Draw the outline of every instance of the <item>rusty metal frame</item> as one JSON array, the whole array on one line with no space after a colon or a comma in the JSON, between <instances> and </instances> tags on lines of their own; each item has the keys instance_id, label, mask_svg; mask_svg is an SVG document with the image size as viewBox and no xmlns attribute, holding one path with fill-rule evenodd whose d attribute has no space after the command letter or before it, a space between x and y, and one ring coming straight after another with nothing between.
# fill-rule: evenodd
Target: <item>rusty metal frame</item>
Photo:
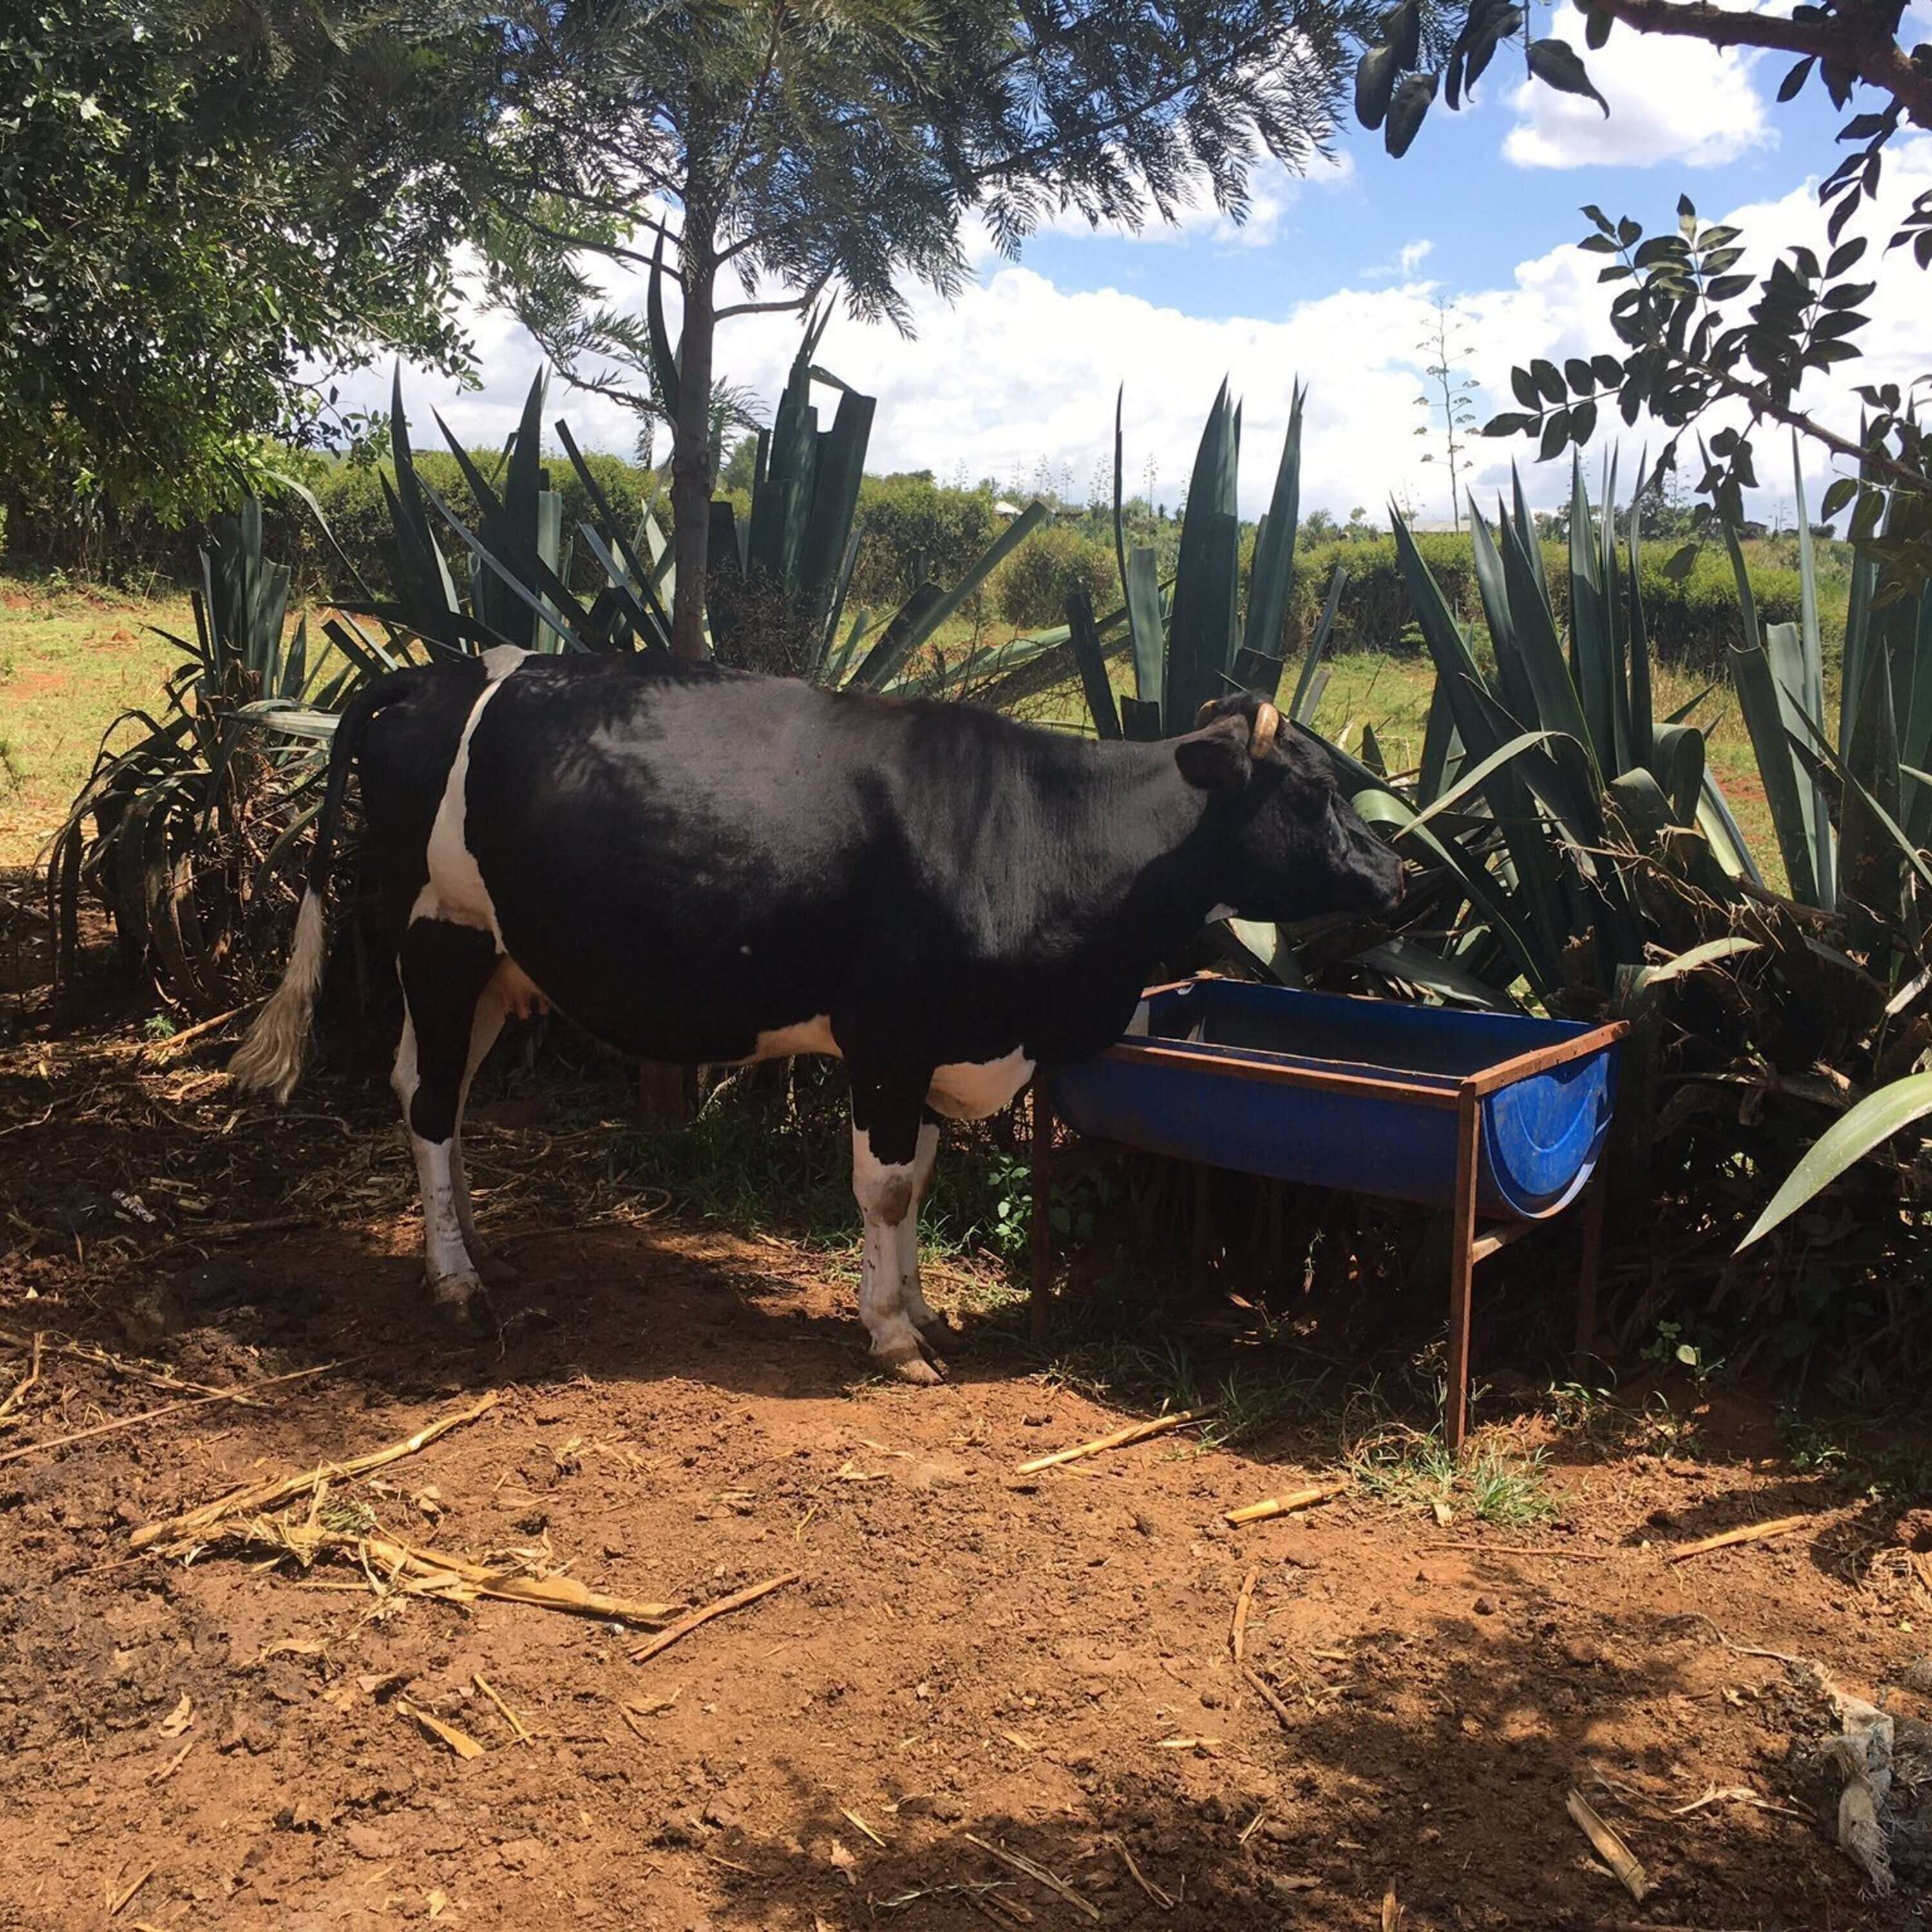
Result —
<instances>
[{"instance_id":1,"label":"rusty metal frame","mask_svg":"<svg viewBox=\"0 0 1932 1932\"><path fill-rule=\"evenodd\" d=\"M1624 1022L1610 1022L1589 1029L1564 1041L1516 1055L1463 1077L1384 1078L1238 1057L1249 1049L1206 1048L1205 1054L1156 1040L1124 1040L1108 1049L1107 1058L1200 1069L1204 1062L1217 1076L1330 1093L1354 1094L1438 1109L1453 1109L1456 1115L1456 1156L1450 1199L1451 1246L1448 1320L1449 1363L1444 1418L1445 1445L1458 1454L1466 1438L1474 1273L1478 1264L1582 1200L1582 1246L1577 1283L1574 1354L1580 1363L1593 1341L1604 1207L1601 1167L1575 1198L1539 1216L1478 1226L1482 1102L1506 1088L1617 1043L1630 1030ZM1030 1330L1036 1343L1045 1340L1052 1286L1052 1255L1048 1210L1054 1116L1040 1082L1035 1081L1032 1103L1033 1203ZM1186 981L1147 988L1145 999L1180 989Z\"/></svg>"}]
</instances>

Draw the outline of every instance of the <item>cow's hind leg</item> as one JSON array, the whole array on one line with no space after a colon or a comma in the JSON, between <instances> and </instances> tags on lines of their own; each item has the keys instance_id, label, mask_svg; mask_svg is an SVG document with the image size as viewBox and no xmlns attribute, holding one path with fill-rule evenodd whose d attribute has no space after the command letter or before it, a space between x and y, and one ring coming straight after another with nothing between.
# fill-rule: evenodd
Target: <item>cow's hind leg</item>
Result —
<instances>
[{"instance_id":1,"label":"cow's hind leg","mask_svg":"<svg viewBox=\"0 0 1932 1932\"><path fill-rule=\"evenodd\" d=\"M457 1136L478 1007L497 964L494 940L482 929L424 917L408 926L398 955L406 1016L392 1082L403 1108L423 1201L426 1276L433 1300L458 1320L472 1320L488 1306L477 1264L464 1240L466 1201L459 1204L462 1170Z\"/></svg>"},{"instance_id":2,"label":"cow's hind leg","mask_svg":"<svg viewBox=\"0 0 1932 1932\"><path fill-rule=\"evenodd\" d=\"M932 1168L937 1139L937 1125L922 1118L926 1081L872 1077L856 1065L853 1069L854 1186L865 1225L859 1310L875 1358L902 1379L917 1384L934 1384L944 1378L944 1366L923 1346L912 1308L925 1309L917 1289L917 1204Z\"/></svg>"},{"instance_id":3,"label":"cow's hind leg","mask_svg":"<svg viewBox=\"0 0 1932 1932\"><path fill-rule=\"evenodd\" d=\"M463 1119L470 1086L476 1072L500 1034L508 1008L500 985L500 974L494 976L477 1000L473 1015L465 1070L460 1094L451 1156L452 1181L458 1222L466 1251L484 1282L503 1282L515 1280L519 1272L513 1264L494 1252L477 1232L468 1186L462 1142Z\"/></svg>"}]
</instances>

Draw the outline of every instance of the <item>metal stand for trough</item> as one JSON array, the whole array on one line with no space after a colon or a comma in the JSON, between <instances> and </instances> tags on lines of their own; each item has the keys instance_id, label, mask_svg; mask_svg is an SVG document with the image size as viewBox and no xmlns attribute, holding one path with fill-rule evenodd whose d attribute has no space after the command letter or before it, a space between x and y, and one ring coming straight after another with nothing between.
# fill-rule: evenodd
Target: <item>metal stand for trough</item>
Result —
<instances>
[{"instance_id":1,"label":"metal stand for trough","mask_svg":"<svg viewBox=\"0 0 1932 1932\"><path fill-rule=\"evenodd\" d=\"M1394 1070L1385 1076L1303 1066L1244 1064L1220 1070L1237 1077L1331 1092L1366 1092L1422 1106L1455 1108L1457 1124L1456 1170L1450 1202L1451 1248L1448 1328L1449 1359L1444 1427L1447 1448L1459 1454L1466 1436L1473 1280L1476 1266L1563 1211L1558 1209L1536 1219L1479 1222L1480 1138L1483 1100L1504 1088L1612 1046L1628 1031L1624 1022L1612 1022L1481 1069L1450 1088L1404 1080ZM1108 1150L1130 1150L1104 1142L1055 1154L1054 1110L1042 1082L1036 1082L1033 1090L1030 1333L1036 1342L1045 1339L1051 1300L1052 1257L1048 1196L1052 1179ZM1601 1164L1581 1190L1582 1249L1577 1277L1574 1350L1580 1364L1594 1341L1604 1204ZM1188 1061L1190 1057L1156 1041L1136 1040L1109 1049L1112 1054Z\"/></svg>"}]
</instances>

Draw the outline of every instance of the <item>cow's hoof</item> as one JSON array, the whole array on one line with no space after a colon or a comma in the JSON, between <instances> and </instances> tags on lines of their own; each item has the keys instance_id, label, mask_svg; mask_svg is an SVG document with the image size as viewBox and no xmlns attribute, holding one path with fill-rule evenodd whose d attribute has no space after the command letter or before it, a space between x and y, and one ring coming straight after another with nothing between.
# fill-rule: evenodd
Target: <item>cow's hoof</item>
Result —
<instances>
[{"instance_id":1,"label":"cow's hoof","mask_svg":"<svg viewBox=\"0 0 1932 1932\"><path fill-rule=\"evenodd\" d=\"M482 1279L474 1271L433 1278L429 1283L430 1303L436 1317L451 1328L465 1333L479 1332L494 1326L493 1310Z\"/></svg>"},{"instance_id":2,"label":"cow's hoof","mask_svg":"<svg viewBox=\"0 0 1932 1932\"><path fill-rule=\"evenodd\" d=\"M880 1364L899 1380L916 1386L937 1386L945 1381L946 1372L944 1363L927 1355L916 1345L904 1344L875 1356Z\"/></svg>"}]
</instances>

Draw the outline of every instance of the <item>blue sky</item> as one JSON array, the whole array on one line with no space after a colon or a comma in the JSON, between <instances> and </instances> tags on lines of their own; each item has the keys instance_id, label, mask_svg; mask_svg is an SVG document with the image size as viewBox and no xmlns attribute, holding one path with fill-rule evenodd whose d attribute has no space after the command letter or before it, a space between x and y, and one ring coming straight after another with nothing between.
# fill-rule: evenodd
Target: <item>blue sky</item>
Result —
<instances>
[{"instance_id":1,"label":"blue sky","mask_svg":"<svg viewBox=\"0 0 1932 1932\"><path fill-rule=\"evenodd\" d=\"M1838 116L1814 84L1792 104L1774 103L1786 62L1617 32L1588 63L1612 110L1527 83L1507 52L1484 78L1474 109L1451 115L1439 101L1404 160L1390 161L1376 136L1347 128L1332 158L1298 179L1271 162L1256 170L1252 218L1238 229L1209 207L1192 209L1178 226L1095 234L1070 219L1034 237L1016 264L974 237L975 282L956 304L915 294L916 338L837 317L818 359L879 400L869 466L992 478L1015 494L1046 476L1078 501L1111 457L1114 389L1125 382L1128 475L1172 503L1182 490L1204 416L1224 374L1245 400L1243 509L1252 516L1266 501L1296 376L1310 384L1302 502L1345 516L1358 504L1379 520L1393 496L1426 522L1447 522L1449 506L1442 464L1420 464L1420 340L1438 296L1456 302L1481 416L1506 406L1511 364L1615 347L1594 258L1576 251L1586 201L1659 227L1688 191L1706 220L1742 219L1760 266L1772 247L1822 238L1815 182L1834 162ZM433 404L470 440L501 442L538 360L530 339L506 316L473 314L481 387L462 396L424 377L410 382L412 415L424 423ZM1932 284L1894 256L1854 380L1911 380L1932 365L1922 318ZM727 324L718 344L722 374L775 399L797 338L790 319L757 317ZM1863 224L1882 241L1906 200L1932 186L1932 135L1895 142L1881 209ZM560 388L553 402L586 446L628 448L632 428L611 405ZM1472 482L1487 499L1527 445L1478 442ZM1841 428L1856 424L1857 404L1844 383L1801 398ZM1567 466L1525 465L1532 500L1551 504L1567 490ZM1790 505L1788 460L1780 452L1760 513ZM1580 18L1564 4L1538 28L1582 44ZM372 371L352 386L356 400L383 400L387 380ZM1825 472L1808 455L1808 488L1815 504ZM613 291L640 306L640 286Z\"/></svg>"}]
</instances>

